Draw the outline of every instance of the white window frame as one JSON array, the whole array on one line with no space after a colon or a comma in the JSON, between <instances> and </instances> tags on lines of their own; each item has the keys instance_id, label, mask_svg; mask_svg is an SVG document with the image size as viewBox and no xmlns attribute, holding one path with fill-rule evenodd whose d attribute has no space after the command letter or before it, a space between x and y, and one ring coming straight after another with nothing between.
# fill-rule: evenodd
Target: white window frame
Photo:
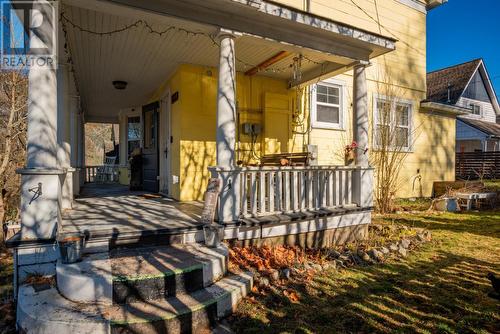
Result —
<instances>
[{"instance_id":1,"label":"white window frame","mask_svg":"<svg viewBox=\"0 0 500 334\"><path fill-rule=\"evenodd\" d=\"M346 92L346 84L344 81L336 79L328 79L311 86L311 126L314 128L322 129L345 130L345 125L346 123L345 118L347 113ZM317 102L317 85L321 85L326 86L335 87L339 89L339 105L320 102ZM321 122L317 120L317 104L338 107L339 109L339 123Z\"/></svg>"},{"instance_id":2,"label":"white window frame","mask_svg":"<svg viewBox=\"0 0 500 334\"><path fill-rule=\"evenodd\" d=\"M385 96L381 95L374 94L373 103L373 130L372 147L376 150L381 148L377 143L376 139L377 137L377 125L379 125L378 120L378 107L377 102L380 101L391 102L391 110L390 121L388 125L392 128L397 127L408 128L408 147L402 147L400 151L407 152L412 152L413 148L413 120L414 104L412 100L405 99L399 98L389 98ZM396 104L403 104L409 106L408 117L408 126L396 125Z\"/></svg>"},{"instance_id":3,"label":"white window frame","mask_svg":"<svg viewBox=\"0 0 500 334\"><path fill-rule=\"evenodd\" d=\"M471 110L470 114L478 117L482 117L482 111L481 104L473 102L469 102L469 107ZM479 112L478 114L474 113L474 107L477 107Z\"/></svg>"}]
</instances>

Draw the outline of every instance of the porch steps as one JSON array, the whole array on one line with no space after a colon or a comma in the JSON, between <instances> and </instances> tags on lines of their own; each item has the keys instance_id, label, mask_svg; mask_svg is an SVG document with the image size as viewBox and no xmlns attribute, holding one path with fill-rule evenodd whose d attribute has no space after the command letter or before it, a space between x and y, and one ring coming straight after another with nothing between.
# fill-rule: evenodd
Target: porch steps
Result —
<instances>
[{"instance_id":1,"label":"porch steps","mask_svg":"<svg viewBox=\"0 0 500 334\"><path fill-rule=\"evenodd\" d=\"M219 318L229 315L239 301L251 289L252 277L249 273L231 274L227 275L227 265L228 251L226 247L209 248L196 244L169 247L118 249L108 253L88 255L81 263L67 265L57 264L57 285L37 292L32 285L20 286L18 308L18 324L25 331L31 333L57 333L61 332L84 333L209 333L216 325Z\"/></svg>"},{"instance_id":2,"label":"porch steps","mask_svg":"<svg viewBox=\"0 0 500 334\"><path fill-rule=\"evenodd\" d=\"M111 268L113 275L113 303L124 303L139 300L157 299L167 296L174 296L199 290L214 283L223 277L227 271L228 248L224 247L210 248L204 247L197 244L190 244L181 246L119 250L111 250Z\"/></svg>"}]
</instances>

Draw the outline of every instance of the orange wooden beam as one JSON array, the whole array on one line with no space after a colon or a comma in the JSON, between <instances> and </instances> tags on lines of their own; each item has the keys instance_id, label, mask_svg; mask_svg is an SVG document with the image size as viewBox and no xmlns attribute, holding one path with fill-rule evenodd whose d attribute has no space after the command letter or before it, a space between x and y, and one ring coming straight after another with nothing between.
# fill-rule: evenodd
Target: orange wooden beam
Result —
<instances>
[{"instance_id":1,"label":"orange wooden beam","mask_svg":"<svg viewBox=\"0 0 500 334\"><path fill-rule=\"evenodd\" d=\"M278 62L283 59L287 57L291 54L289 51L280 51L278 53L266 60L254 67L245 72L245 75L250 76L257 74L258 72L267 68L273 64Z\"/></svg>"}]
</instances>

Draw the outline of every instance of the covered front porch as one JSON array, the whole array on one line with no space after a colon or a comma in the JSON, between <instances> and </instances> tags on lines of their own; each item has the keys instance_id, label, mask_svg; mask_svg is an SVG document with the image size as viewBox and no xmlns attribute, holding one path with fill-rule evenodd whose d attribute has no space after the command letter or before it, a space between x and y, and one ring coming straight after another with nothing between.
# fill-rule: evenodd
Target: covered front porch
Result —
<instances>
[{"instance_id":1,"label":"covered front porch","mask_svg":"<svg viewBox=\"0 0 500 334\"><path fill-rule=\"evenodd\" d=\"M278 235L306 233L369 223L372 206L373 169L368 165L368 105L366 69L371 59L394 49L394 40L265 1L246 3L230 0L222 8L217 1L207 1L203 7L194 1L167 1L169 5L157 7L151 0L131 8L126 1L87 1L67 0L62 2L59 29L59 69L30 68L30 98L29 119L27 168L23 170L23 198L21 239L53 239L57 233L80 231L112 239L114 235L169 232L182 229L196 231L190 241L201 241L199 218L202 197L209 177L218 178L221 184L216 220L226 226L225 238L243 240ZM296 138L297 117L307 116L301 96L308 85L347 71L353 72L352 138L358 146L351 166L259 166L260 154L287 152L307 152L307 143ZM118 165L120 185L86 184L84 128L86 122L120 123L120 143ZM129 192L130 174L128 162L133 146L129 137L131 119L137 119L141 133L135 144L141 149L144 161L142 171L144 192ZM272 232L263 225L272 223L295 222ZM33 200L33 184L42 184L41 196ZM143 195L160 192L165 197L151 198Z\"/></svg>"},{"instance_id":2,"label":"covered front porch","mask_svg":"<svg viewBox=\"0 0 500 334\"><path fill-rule=\"evenodd\" d=\"M180 202L160 196L152 196L150 192L140 191L132 191L126 186L115 183L102 184L96 183L88 183L82 188L79 196L74 201L72 208L64 211L62 217L61 233L70 233L79 232L87 234L91 238L97 238L105 236L110 236L115 239L121 238L125 235L131 235L141 236L141 231L156 231L156 233L167 233L196 231L200 229L200 220L202 208L202 202Z\"/></svg>"}]
</instances>

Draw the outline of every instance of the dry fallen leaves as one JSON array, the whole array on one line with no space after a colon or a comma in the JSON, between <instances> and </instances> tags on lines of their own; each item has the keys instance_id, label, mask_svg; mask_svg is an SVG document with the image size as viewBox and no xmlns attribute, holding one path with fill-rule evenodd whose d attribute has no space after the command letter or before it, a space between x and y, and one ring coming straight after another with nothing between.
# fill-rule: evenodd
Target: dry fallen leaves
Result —
<instances>
[{"instance_id":1,"label":"dry fallen leaves","mask_svg":"<svg viewBox=\"0 0 500 334\"><path fill-rule=\"evenodd\" d=\"M297 293L294 291L290 289L283 291L284 296L285 296L293 303L298 303L300 299Z\"/></svg>"},{"instance_id":2,"label":"dry fallen leaves","mask_svg":"<svg viewBox=\"0 0 500 334\"><path fill-rule=\"evenodd\" d=\"M272 247L268 246L257 247L253 246L247 247L232 247L230 250L230 259L233 266L243 269L253 268L259 271L267 271L271 269L279 269L292 267L298 263L303 263L309 260L312 261L321 261L320 251L316 250L306 250L293 246L285 246L281 245Z\"/></svg>"}]
</instances>

